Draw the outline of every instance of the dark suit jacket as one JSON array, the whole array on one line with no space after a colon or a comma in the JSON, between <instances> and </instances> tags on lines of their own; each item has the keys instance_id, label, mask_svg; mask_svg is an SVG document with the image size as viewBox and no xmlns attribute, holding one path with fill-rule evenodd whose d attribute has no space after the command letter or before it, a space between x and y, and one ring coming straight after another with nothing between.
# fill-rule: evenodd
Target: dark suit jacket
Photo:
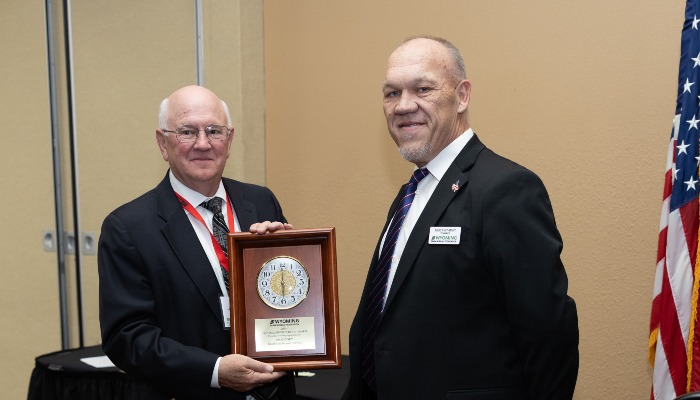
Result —
<instances>
[{"instance_id":1,"label":"dark suit jacket","mask_svg":"<svg viewBox=\"0 0 700 400\"><path fill-rule=\"evenodd\" d=\"M534 173L490 151L474 136L460 153L439 183L412 231L400 260L376 335L374 349L378 399L444 399L515 400L570 399L573 395L578 369L578 329L575 303L567 294L568 281L560 256L562 241L557 229L548 195L542 182ZM361 347L367 288L366 284L350 333L351 378L344 399L362 399L364 388L361 377L362 352ZM429 245L429 227L461 227L460 243L456 245ZM385 231L403 192L403 187L388 214ZM379 249L378 245L369 269L375 268ZM451 186L458 181L459 188L455 193Z\"/></svg>"},{"instance_id":2,"label":"dark suit jacket","mask_svg":"<svg viewBox=\"0 0 700 400\"><path fill-rule=\"evenodd\" d=\"M209 388L216 358L230 353L230 331L224 330L220 300L220 288L207 257L185 212L176 197L167 176L155 189L113 211L104 221L99 242L98 259L100 298L100 321L104 351L118 367L163 393L181 399L243 399L244 395L231 391ZM241 226L247 228L253 223L267 220L286 222L277 199L269 189L224 178L223 182ZM294 396L293 378L289 375L277 381L283 390L291 391L290 399Z\"/></svg>"}]
</instances>

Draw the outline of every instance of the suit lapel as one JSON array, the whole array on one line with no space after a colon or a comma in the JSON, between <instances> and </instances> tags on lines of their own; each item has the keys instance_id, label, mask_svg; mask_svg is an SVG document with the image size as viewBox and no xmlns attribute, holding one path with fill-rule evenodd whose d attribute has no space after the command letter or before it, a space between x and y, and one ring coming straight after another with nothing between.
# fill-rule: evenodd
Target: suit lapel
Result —
<instances>
[{"instance_id":1,"label":"suit lapel","mask_svg":"<svg viewBox=\"0 0 700 400\"><path fill-rule=\"evenodd\" d=\"M407 184L403 184L398 193L390 207L385 224L379 237L368 273L368 276L371 276L378 262L380 247L381 249L382 239L383 239L391 221L401 200L406 189Z\"/></svg>"},{"instance_id":2,"label":"suit lapel","mask_svg":"<svg viewBox=\"0 0 700 400\"><path fill-rule=\"evenodd\" d=\"M156 188L158 214L166 222L162 231L173 252L180 262L180 266L184 268L223 327L223 322L219 300L220 288L205 252L199 244L199 240L191 225L189 218L174 194L167 175Z\"/></svg>"},{"instance_id":3,"label":"suit lapel","mask_svg":"<svg viewBox=\"0 0 700 400\"><path fill-rule=\"evenodd\" d=\"M485 148L475 134L447 170L435 189L410 234L398 265L385 306L385 312L390 307L393 300L413 266L423 247L428 241L430 227L436 226L437 222L452 202L458 192L467 188L469 180L469 172L480 152ZM452 185L458 182L459 190L453 190Z\"/></svg>"},{"instance_id":4,"label":"suit lapel","mask_svg":"<svg viewBox=\"0 0 700 400\"><path fill-rule=\"evenodd\" d=\"M245 199L242 195L240 190L237 190L235 181L223 178L224 187L233 205L235 215L239 222L240 227L242 232L247 232L250 226L258 221L257 210L254 203Z\"/></svg>"},{"instance_id":5,"label":"suit lapel","mask_svg":"<svg viewBox=\"0 0 700 400\"><path fill-rule=\"evenodd\" d=\"M367 278L366 278L360 305L358 309L364 312L365 308L364 302L367 300L366 298L371 286L370 283L374 274L378 262L380 246L383 238L394 213L402 197L406 186L406 184L402 186L390 207L388 212L385 224L379 236L371 261L367 274Z\"/></svg>"}]
</instances>

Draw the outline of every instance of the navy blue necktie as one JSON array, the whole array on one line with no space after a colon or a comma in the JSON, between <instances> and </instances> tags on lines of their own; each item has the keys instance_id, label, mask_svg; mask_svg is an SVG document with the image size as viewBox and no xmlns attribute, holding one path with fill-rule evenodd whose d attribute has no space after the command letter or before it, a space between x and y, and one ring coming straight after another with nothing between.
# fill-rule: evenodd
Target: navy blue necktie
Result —
<instances>
[{"instance_id":1,"label":"navy blue necktie","mask_svg":"<svg viewBox=\"0 0 700 400\"><path fill-rule=\"evenodd\" d=\"M218 197L214 197L200 204L201 206L209 210L214 214L212 224L213 228L212 231L213 235L225 254L227 255L227 238L229 231L222 213L222 205L223 199ZM221 265L222 274L227 290L229 289L229 284L228 273L225 268Z\"/></svg>"},{"instance_id":2,"label":"navy blue necktie","mask_svg":"<svg viewBox=\"0 0 700 400\"><path fill-rule=\"evenodd\" d=\"M387 230L379 258L375 268L370 275L369 290L366 301L364 326L363 332L362 351L363 355L362 374L363 379L370 388L376 391L374 363L374 338L382 316L389 276L393 255L399 234L403 226L406 216L415 196L418 184L430 172L425 168L415 170L406 187L405 192Z\"/></svg>"}]
</instances>

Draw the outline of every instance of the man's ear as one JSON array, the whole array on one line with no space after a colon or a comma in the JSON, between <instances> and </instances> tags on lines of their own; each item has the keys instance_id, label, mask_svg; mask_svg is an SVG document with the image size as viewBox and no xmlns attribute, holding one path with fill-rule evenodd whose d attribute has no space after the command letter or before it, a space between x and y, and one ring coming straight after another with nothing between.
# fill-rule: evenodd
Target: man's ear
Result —
<instances>
[{"instance_id":1,"label":"man's ear","mask_svg":"<svg viewBox=\"0 0 700 400\"><path fill-rule=\"evenodd\" d=\"M470 99L471 83L467 80L462 80L456 88L459 100L458 111L461 114L467 110Z\"/></svg>"},{"instance_id":2,"label":"man's ear","mask_svg":"<svg viewBox=\"0 0 700 400\"><path fill-rule=\"evenodd\" d=\"M227 147L227 155L230 155L230 150L232 143L235 129L232 127L230 130L229 137L228 135L227 142L228 142Z\"/></svg>"},{"instance_id":3,"label":"man's ear","mask_svg":"<svg viewBox=\"0 0 700 400\"><path fill-rule=\"evenodd\" d=\"M166 146L166 142L165 134L160 129L156 129L156 140L159 148L161 152L162 156L165 161L168 161L168 155Z\"/></svg>"}]
</instances>

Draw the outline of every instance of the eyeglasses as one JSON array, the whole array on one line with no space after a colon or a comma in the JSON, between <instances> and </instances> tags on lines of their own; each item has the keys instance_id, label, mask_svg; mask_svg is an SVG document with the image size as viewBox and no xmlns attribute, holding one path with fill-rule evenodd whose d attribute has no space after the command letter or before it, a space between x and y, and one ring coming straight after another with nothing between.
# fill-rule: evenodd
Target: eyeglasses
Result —
<instances>
[{"instance_id":1,"label":"eyeglasses","mask_svg":"<svg viewBox=\"0 0 700 400\"><path fill-rule=\"evenodd\" d=\"M210 141L221 141L226 139L230 133L230 129L224 126L216 125L208 126L202 129L191 126L185 125L172 130L160 129L164 132L169 133L174 133L177 141L183 143L191 143L197 140L200 131L204 131L208 140Z\"/></svg>"}]
</instances>

